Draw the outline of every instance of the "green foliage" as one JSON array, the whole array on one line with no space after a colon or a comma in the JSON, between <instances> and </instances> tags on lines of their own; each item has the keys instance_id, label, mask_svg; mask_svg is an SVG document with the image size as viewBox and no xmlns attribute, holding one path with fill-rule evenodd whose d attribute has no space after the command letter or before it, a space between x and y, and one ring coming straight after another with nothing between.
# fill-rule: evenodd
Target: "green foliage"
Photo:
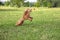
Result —
<instances>
[{"instance_id":1,"label":"green foliage","mask_svg":"<svg viewBox=\"0 0 60 40\"><path fill-rule=\"evenodd\" d=\"M2 2L0 2L0 6L1 5L5 6L3 5L10 6L8 5L15 7L13 6L19 7L23 7L21 6L28 7L60 7L60 0L37 0L37 2L24 2L27 0L10 0L10 2L8 1L4 3Z\"/></svg>"},{"instance_id":2,"label":"green foliage","mask_svg":"<svg viewBox=\"0 0 60 40\"><path fill-rule=\"evenodd\" d=\"M1 5L4 6L4 5L1 1L0 3L0 7Z\"/></svg>"},{"instance_id":3,"label":"green foliage","mask_svg":"<svg viewBox=\"0 0 60 40\"><path fill-rule=\"evenodd\" d=\"M42 5L46 7L47 5L47 0L43 1Z\"/></svg>"},{"instance_id":4,"label":"green foliage","mask_svg":"<svg viewBox=\"0 0 60 40\"><path fill-rule=\"evenodd\" d=\"M36 7L40 7L40 3L38 2L37 2L33 5Z\"/></svg>"},{"instance_id":5,"label":"green foliage","mask_svg":"<svg viewBox=\"0 0 60 40\"><path fill-rule=\"evenodd\" d=\"M14 5L12 6L17 5L17 7L23 6L24 0L11 0L11 5Z\"/></svg>"},{"instance_id":6,"label":"green foliage","mask_svg":"<svg viewBox=\"0 0 60 40\"><path fill-rule=\"evenodd\" d=\"M47 5L47 7L50 7L48 8L52 7L52 3L48 2Z\"/></svg>"},{"instance_id":7,"label":"green foliage","mask_svg":"<svg viewBox=\"0 0 60 40\"><path fill-rule=\"evenodd\" d=\"M40 6L47 7L58 7L59 6L60 8L59 3L60 5L60 0L38 0L36 1L40 3Z\"/></svg>"},{"instance_id":8,"label":"green foliage","mask_svg":"<svg viewBox=\"0 0 60 40\"><path fill-rule=\"evenodd\" d=\"M8 6L10 5L10 2L8 1L4 3L7 7Z\"/></svg>"},{"instance_id":9,"label":"green foliage","mask_svg":"<svg viewBox=\"0 0 60 40\"><path fill-rule=\"evenodd\" d=\"M24 7L29 7L30 3L29 2L25 2L24 5Z\"/></svg>"}]
</instances>

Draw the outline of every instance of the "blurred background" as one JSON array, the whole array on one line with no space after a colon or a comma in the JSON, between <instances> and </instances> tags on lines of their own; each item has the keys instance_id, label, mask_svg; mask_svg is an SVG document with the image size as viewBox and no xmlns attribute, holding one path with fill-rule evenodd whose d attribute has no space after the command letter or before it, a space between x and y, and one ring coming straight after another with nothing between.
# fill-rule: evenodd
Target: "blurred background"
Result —
<instances>
[{"instance_id":1,"label":"blurred background","mask_svg":"<svg viewBox=\"0 0 60 40\"><path fill-rule=\"evenodd\" d=\"M60 0L0 0L0 6L5 6L18 7L51 7L49 8L54 7L60 7Z\"/></svg>"}]
</instances>

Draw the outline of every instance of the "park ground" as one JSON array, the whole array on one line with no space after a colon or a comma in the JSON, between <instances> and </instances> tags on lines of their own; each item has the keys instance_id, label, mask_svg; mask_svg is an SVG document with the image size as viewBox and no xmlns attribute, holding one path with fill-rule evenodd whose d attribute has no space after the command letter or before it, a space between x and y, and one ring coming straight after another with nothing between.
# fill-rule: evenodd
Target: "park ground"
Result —
<instances>
[{"instance_id":1,"label":"park ground","mask_svg":"<svg viewBox=\"0 0 60 40\"><path fill-rule=\"evenodd\" d=\"M20 17L21 18L24 12L24 10L28 7L22 7L18 8L14 7L16 8L12 7L0 7L0 40L60 40L60 8L46 8L40 7L38 8L32 7L33 10L34 8L36 9L31 12L31 16L33 17L33 21L31 22L28 20L26 20L22 26L17 26L15 25L17 21L17 19L18 21Z\"/></svg>"}]
</instances>

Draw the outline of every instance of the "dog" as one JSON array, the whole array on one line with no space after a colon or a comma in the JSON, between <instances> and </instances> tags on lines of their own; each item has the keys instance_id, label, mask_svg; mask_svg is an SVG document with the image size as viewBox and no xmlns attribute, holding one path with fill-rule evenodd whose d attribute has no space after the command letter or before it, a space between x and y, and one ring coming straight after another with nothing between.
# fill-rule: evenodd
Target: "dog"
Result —
<instances>
[{"instance_id":1,"label":"dog","mask_svg":"<svg viewBox=\"0 0 60 40\"><path fill-rule=\"evenodd\" d=\"M32 9L29 9L25 10L25 11L22 18L20 18L16 24L18 26L23 24L25 20L29 20L32 21L33 17L30 16L30 12L32 12Z\"/></svg>"}]
</instances>

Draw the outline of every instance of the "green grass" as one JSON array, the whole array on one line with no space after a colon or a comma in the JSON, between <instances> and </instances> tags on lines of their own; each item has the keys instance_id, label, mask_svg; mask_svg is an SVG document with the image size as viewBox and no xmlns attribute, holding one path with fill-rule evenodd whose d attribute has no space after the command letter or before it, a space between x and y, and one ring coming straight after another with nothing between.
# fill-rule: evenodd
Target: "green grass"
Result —
<instances>
[{"instance_id":1,"label":"green grass","mask_svg":"<svg viewBox=\"0 0 60 40\"><path fill-rule=\"evenodd\" d=\"M6 8L7 9L1 8L0 11L0 40L60 40L60 8L36 8L36 10L31 12L31 16L33 17L33 21L31 22L28 20L26 20L22 26L17 26L15 25L18 19L22 17L23 13L25 8L18 8L20 9L16 8L17 9L13 8L14 9ZM12 12L12 10L13 10L13 11Z\"/></svg>"}]
</instances>

